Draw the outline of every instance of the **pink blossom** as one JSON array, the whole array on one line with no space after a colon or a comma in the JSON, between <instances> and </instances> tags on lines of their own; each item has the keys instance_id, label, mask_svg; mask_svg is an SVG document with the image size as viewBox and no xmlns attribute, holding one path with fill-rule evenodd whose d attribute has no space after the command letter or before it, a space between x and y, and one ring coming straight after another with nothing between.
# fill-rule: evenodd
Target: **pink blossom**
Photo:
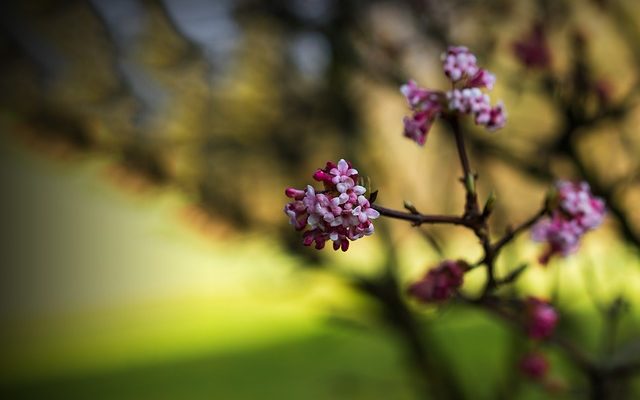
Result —
<instances>
[{"instance_id":1,"label":"pink blossom","mask_svg":"<svg viewBox=\"0 0 640 400\"><path fill-rule=\"evenodd\" d=\"M553 255L567 256L573 253L578 249L580 240L584 232L576 221L568 220L558 213L555 213L552 217L543 219L532 228L532 237L534 241L541 242L546 242L548 246L547 250L538 258L541 264L546 265Z\"/></svg>"},{"instance_id":2,"label":"pink blossom","mask_svg":"<svg viewBox=\"0 0 640 400\"><path fill-rule=\"evenodd\" d=\"M405 97L411 109L423 111L433 106L433 103L439 104L441 93L429 90L419 87L414 80L410 80L405 84L401 86L400 91Z\"/></svg>"},{"instance_id":3,"label":"pink blossom","mask_svg":"<svg viewBox=\"0 0 640 400\"><path fill-rule=\"evenodd\" d=\"M455 89L448 92L446 95L449 102L449 109L464 113L474 115L474 121L477 125L484 126L490 130L495 130L503 127L506 121L506 114L502 103L500 101L494 108L490 104L490 97L475 86L474 88Z\"/></svg>"},{"instance_id":4,"label":"pink blossom","mask_svg":"<svg viewBox=\"0 0 640 400\"><path fill-rule=\"evenodd\" d=\"M355 180L351 177L357 177L358 171L350 167L346 161L342 159L338 163L335 167L331 168L329 173L332 177L331 182L336 185L336 189L341 193L345 193L349 189L353 188L355 185Z\"/></svg>"},{"instance_id":5,"label":"pink blossom","mask_svg":"<svg viewBox=\"0 0 640 400\"><path fill-rule=\"evenodd\" d=\"M579 224L585 231L593 229L600 225L604 219L605 209L605 205L603 200L592 195L588 182L579 182L559 181L556 185L558 193L559 205L560 209Z\"/></svg>"},{"instance_id":6,"label":"pink blossom","mask_svg":"<svg viewBox=\"0 0 640 400\"><path fill-rule=\"evenodd\" d=\"M410 116L405 116L403 120L404 128L404 136L413 140L418 144L422 146L426 143L427 134L435 118L429 116L429 114L425 112L418 112Z\"/></svg>"},{"instance_id":7,"label":"pink blossom","mask_svg":"<svg viewBox=\"0 0 640 400\"><path fill-rule=\"evenodd\" d=\"M555 207L551 210L550 216L539 221L532 229L532 240L539 242L544 242L548 244L547 250L541 255L539 260L543 265L548 263L551 257L555 255L567 256L577 250L582 236L602 223L605 213L605 205L602 199L592 195L589 185L585 182L578 183L565 181L558 181L556 185Z\"/></svg>"},{"instance_id":8,"label":"pink blossom","mask_svg":"<svg viewBox=\"0 0 640 400\"><path fill-rule=\"evenodd\" d=\"M478 88L466 88L462 89L457 89L447 92L447 98L449 101L449 109L461 112L462 113L476 113L490 109L490 99L488 95L484 93Z\"/></svg>"},{"instance_id":9,"label":"pink blossom","mask_svg":"<svg viewBox=\"0 0 640 400\"><path fill-rule=\"evenodd\" d=\"M521 360L519 364L520 370L524 375L534 380L539 380L543 378L547 373L549 368L549 364L546 358L543 354L537 352L533 352L525 355Z\"/></svg>"},{"instance_id":10,"label":"pink blossom","mask_svg":"<svg viewBox=\"0 0 640 400\"><path fill-rule=\"evenodd\" d=\"M303 230L309 227L303 234L303 244L307 246L314 244L317 249L323 249L327 240L332 240L334 250L341 249L345 252L349 246L349 242L373 234L374 230L372 221L380 216L379 212L372 208L365 195L366 190L363 186L357 185L358 171L352 167L350 163L341 159L337 164L332 162L327 162L325 168L317 170L313 175L314 179L324 184L324 190L319 192L310 184L305 190L290 188L285 189L285 195L294 200L285 206L284 211L290 222L296 230Z\"/></svg>"},{"instance_id":11,"label":"pink blossom","mask_svg":"<svg viewBox=\"0 0 640 400\"><path fill-rule=\"evenodd\" d=\"M504 105L501 100L497 105L491 108L489 112L489 118L485 125L488 130L492 131L503 128L506 123L506 116L507 118L506 112L504 109Z\"/></svg>"},{"instance_id":12,"label":"pink blossom","mask_svg":"<svg viewBox=\"0 0 640 400\"><path fill-rule=\"evenodd\" d=\"M450 47L447 53L443 54L444 66L445 73L455 85L453 89L446 93L449 110L472 115L475 123L492 131L502 128L506 122L506 113L501 101L495 106L491 106L491 101L489 95L481 91L480 88L492 89L496 80L495 75L484 69L478 68L476 64L476 57L464 47Z\"/></svg>"},{"instance_id":13,"label":"pink blossom","mask_svg":"<svg viewBox=\"0 0 640 400\"><path fill-rule=\"evenodd\" d=\"M489 95L480 90L484 88L492 90L496 80L495 75L484 69L478 68L476 56L465 47L459 46L451 46L442 56L444 72L454 85L453 89L445 93L426 89L419 86L415 81L411 80L401 86L400 91L405 97L413 113L403 118L404 136L410 138L420 145L425 145L427 135L436 118L448 110L452 112L472 115L476 124L483 126L491 131L502 128L506 122L506 113L501 102L492 107Z\"/></svg>"},{"instance_id":14,"label":"pink blossom","mask_svg":"<svg viewBox=\"0 0 640 400\"><path fill-rule=\"evenodd\" d=\"M478 68L476 64L477 60L475 55L469 51L465 46L452 46L448 48L447 52L442 55L444 74L453 82L457 82L464 78L471 78L478 72Z\"/></svg>"},{"instance_id":15,"label":"pink blossom","mask_svg":"<svg viewBox=\"0 0 640 400\"><path fill-rule=\"evenodd\" d=\"M543 339L552 335L558 320L558 315L554 308L547 302L541 299L534 297L528 297L525 302L526 312L525 311L527 332L528 336L534 339Z\"/></svg>"},{"instance_id":16,"label":"pink blossom","mask_svg":"<svg viewBox=\"0 0 640 400\"><path fill-rule=\"evenodd\" d=\"M412 284L408 289L408 293L419 301L427 303L432 302L440 302L450 298L463 283L463 276L468 268L467 264L463 261L457 261L445 260L436 267L428 271L426 275L420 280Z\"/></svg>"}]
</instances>

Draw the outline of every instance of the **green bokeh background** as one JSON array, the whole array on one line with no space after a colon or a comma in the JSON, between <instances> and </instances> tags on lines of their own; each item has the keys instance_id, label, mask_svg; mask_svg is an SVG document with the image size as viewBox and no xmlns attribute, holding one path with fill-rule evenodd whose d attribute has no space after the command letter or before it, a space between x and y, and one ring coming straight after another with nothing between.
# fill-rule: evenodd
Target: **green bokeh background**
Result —
<instances>
[{"instance_id":1,"label":"green bokeh background","mask_svg":"<svg viewBox=\"0 0 640 400\"><path fill-rule=\"evenodd\" d=\"M327 22L291 12L291 2L236 1L234 20L242 34L227 70L208 58L174 26L162 1L140 1L147 15L143 31L129 50L121 51L95 9L83 0L62 4L41 0L16 5L16 24L0 19L0 222L0 397L23 399L420 399L403 341L381 319L377 305L342 279L348 272L377 277L384 268L386 251L392 246L398 254L398 278L403 288L443 258L415 229L402 221L376 220L377 234L353 243L347 253L307 249L285 221L283 188L309 184L312 172L328 160L351 159L379 192L377 203L398 209L406 199L427 213L459 213L464 202L455 147L440 123L435 124L424 149L401 137L401 118L408 113L396 81L410 76L431 87L446 88L438 57L443 47L409 2L345 2ZM554 141L562 117L535 84L541 73L523 69L510 52L510 44L548 10L554 75L565 76L571 68L571 40L574 30L585 35L594 79L608 78L613 102L620 99L637 76L636 50L625 47L616 23L625 19L604 13L595 0L545 2L496 0L444 2L435 19L455 16L449 34L454 42L468 44L499 78L492 99L505 99L510 119L506 129L490 134L465 123L472 164L479 171L478 191L482 200L492 191L497 193L494 234L530 216L543 200L551 179L535 179L484 151L496 144L517 159L548 163L550 175L577 178L581 173L563 157L547 157L539 148ZM637 249L623 241L613 217L585 237L579 253L543 267L534 262L542 249L524 234L504 250L496 266L500 277L524 261L531 263L510 293L552 298L562 317L557 329L592 356L640 359L640 260ZM505 324L480 311L448 304L438 308L409 303L437 352L445 356L467 399L545 399L552 395L539 384L521 379L517 358L531 345ZM606 183L628 179L628 187L616 195L634 227L640 222L638 168L640 114L635 109L623 120L586 128L577 150ZM585 398L586 380L553 347L547 347L556 399ZM453 227L427 228L441 242L445 258L475 260L481 255L475 236ZM308 33L327 47L326 67L317 77L299 71L289 46ZM168 94L166 103L154 110L129 91L116 64L123 59L141 69L141 81L152 82ZM44 40L68 63L62 73L46 75L15 38L16 32ZM614 354L602 354L603 314L597 310L613 303L623 297L628 309L621 320ZM485 275L478 269L465 275L464 293L472 294L482 287ZM632 0L619 0L628 21L640 21L640 7ZM632 381L630 393L640 393L640 382Z\"/></svg>"}]
</instances>

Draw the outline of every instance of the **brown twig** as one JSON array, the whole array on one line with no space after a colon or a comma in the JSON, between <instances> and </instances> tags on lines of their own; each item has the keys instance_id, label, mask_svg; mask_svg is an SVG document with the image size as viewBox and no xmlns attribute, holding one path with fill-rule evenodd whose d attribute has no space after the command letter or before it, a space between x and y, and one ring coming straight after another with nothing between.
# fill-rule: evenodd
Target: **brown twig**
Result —
<instances>
[{"instance_id":1,"label":"brown twig","mask_svg":"<svg viewBox=\"0 0 640 400\"><path fill-rule=\"evenodd\" d=\"M543 217L546 213L546 208L542 208L540 211L518 226L514 229L510 229L502 238L492 245L492 252L497 253L506 245L516 238L517 236L530 228Z\"/></svg>"},{"instance_id":2,"label":"brown twig","mask_svg":"<svg viewBox=\"0 0 640 400\"><path fill-rule=\"evenodd\" d=\"M373 203L372 207L382 215L392 218L404 220L413 222L415 225L428 224L450 224L467 226L468 222L464 220L464 218L458 216L440 215L430 215L406 212L390 209Z\"/></svg>"}]
</instances>

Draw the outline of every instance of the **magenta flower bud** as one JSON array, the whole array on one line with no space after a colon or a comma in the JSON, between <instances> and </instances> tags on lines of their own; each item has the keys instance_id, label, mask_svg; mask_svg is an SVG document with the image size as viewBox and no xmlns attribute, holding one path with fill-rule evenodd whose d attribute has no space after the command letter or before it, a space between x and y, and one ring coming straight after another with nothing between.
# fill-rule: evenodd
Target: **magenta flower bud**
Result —
<instances>
[{"instance_id":1,"label":"magenta flower bud","mask_svg":"<svg viewBox=\"0 0 640 400\"><path fill-rule=\"evenodd\" d=\"M551 53L548 46L544 29L543 24L536 24L528 35L522 39L513 43L512 48L515 56L525 67L533 69L535 68L544 69L549 68L551 64Z\"/></svg>"},{"instance_id":2,"label":"magenta flower bud","mask_svg":"<svg viewBox=\"0 0 640 400\"><path fill-rule=\"evenodd\" d=\"M528 297L525 303L526 309L526 323L528 336L534 339L544 339L552 335L553 332L558 321L558 315L555 309L547 302L541 299L534 297Z\"/></svg>"},{"instance_id":3,"label":"magenta flower bud","mask_svg":"<svg viewBox=\"0 0 640 400\"><path fill-rule=\"evenodd\" d=\"M411 116L407 116L403 118L404 130L404 136L413 140L420 145L425 145L427 134L431 126L442 110L441 102L443 101L444 97L442 93L427 90L419 87L415 81L411 80L400 88L413 112Z\"/></svg>"},{"instance_id":4,"label":"magenta flower bud","mask_svg":"<svg viewBox=\"0 0 640 400\"><path fill-rule=\"evenodd\" d=\"M427 134L434 120L429 118L427 113L423 112L413 114L411 117L406 116L403 120L404 128L404 136L413 140L418 144L422 146L426 143Z\"/></svg>"},{"instance_id":5,"label":"magenta flower bud","mask_svg":"<svg viewBox=\"0 0 640 400\"><path fill-rule=\"evenodd\" d=\"M527 377L537 381L545 377L549 369L549 363L542 353L533 352L526 355L522 358L519 364L520 371Z\"/></svg>"},{"instance_id":6,"label":"magenta flower bud","mask_svg":"<svg viewBox=\"0 0 640 400\"><path fill-rule=\"evenodd\" d=\"M449 299L463 283L463 277L469 266L463 260L455 261L447 260L442 262L436 267L428 271L423 278L409 286L408 290L408 294L420 301L425 303L440 302Z\"/></svg>"},{"instance_id":7,"label":"magenta flower bud","mask_svg":"<svg viewBox=\"0 0 640 400\"><path fill-rule=\"evenodd\" d=\"M466 86L471 88L475 87L476 88L487 88L488 90L492 90L495 83L496 79L495 75L491 73L484 69L479 69L477 73L472 77L468 81Z\"/></svg>"},{"instance_id":8,"label":"magenta flower bud","mask_svg":"<svg viewBox=\"0 0 640 400\"><path fill-rule=\"evenodd\" d=\"M292 198L296 200L301 200L303 199L305 195L305 191L290 187L285 190L285 195L290 198Z\"/></svg>"}]
</instances>

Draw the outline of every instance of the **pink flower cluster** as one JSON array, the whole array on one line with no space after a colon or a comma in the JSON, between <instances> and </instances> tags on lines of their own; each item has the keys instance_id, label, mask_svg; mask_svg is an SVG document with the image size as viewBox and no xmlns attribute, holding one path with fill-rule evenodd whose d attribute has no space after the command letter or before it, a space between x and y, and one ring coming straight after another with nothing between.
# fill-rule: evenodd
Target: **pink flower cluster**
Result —
<instances>
[{"instance_id":1,"label":"pink flower cluster","mask_svg":"<svg viewBox=\"0 0 640 400\"><path fill-rule=\"evenodd\" d=\"M474 116L474 122L478 125L484 126L491 131L501 128L506 124L506 113L502 102L498 102L496 106L491 107L489 94L484 93L478 87L457 89L447 92L447 98L449 102L449 109Z\"/></svg>"},{"instance_id":2,"label":"pink flower cluster","mask_svg":"<svg viewBox=\"0 0 640 400\"><path fill-rule=\"evenodd\" d=\"M432 302L440 302L446 300L451 297L462 284L464 273L468 270L468 265L463 261L457 261L445 260L436 267L428 271L426 275L420 280L412 284L408 289L408 293L419 301L427 303Z\"/></svg>"},{"instance_id":3,"label":"pink flower cluster","mask_svg":"<svg viewBox=\"0 0 640 400\"><path fill-rule=\"evenodd\" d=\"M478 71L476 56L469 51L465 46L450 46L445 54L444 52L441 57L443 61L443 67L445 74L452 82L456 82L460 80L464 77L470 77L475 75Z\"/></svg>"},{"instance_id":4,"label":"pink flower cluster","mask_svg":"<svg viewBox=\"0 0 640 400\"><path fill-rule=\"evenodd\" d=\"M363 186L357 185L358 171L352 167L350 163L342 159L337 163L327 162L325 169L318 169L313 176L315 180L324 184L324 191L317 191L310 184L305 190L286 188L285 195L294 200L285 206L284 211L288 216L291 224L298 230L304 230L307 226L311 228L303 233L303 244L309 246L315 242L316 249L323 249L326 241L332 240L334 250L347 251L350 242L371 234L375 231L371 220L378 218L380 214L371 207L368 199L364 195L366 190Z\"/></svg>"},{"instance_id":5,"label":"pink flower cluster","mask_svg":"<svg viewBox=\"0 0 640 400\"><path fill-rule=\"evenodd\" d=\"M552 256L557 254L562 256L566 256L576 251L579 246L580 240L584 234L600 225L604 219L605 207L603 200L592 195L588 183L584 182L577 183L565 181L559 181L556 185L557 194L555 199L557 204L551 212L550 216L538 222L532 229L532 237L534 241L548 243L548 249L542 255L539 260L542 264L547 264Z\"/></svg>"},{"instance_id":6,"label":"pink flower cluster","mask_svg":"<svg viewBox=\"0 0 640 400\"><path fill-rule=\"evenodd\" d=\"M476 124L484 126L490 130L495 130L503 127L506 122L506 114L503 104L499 103L495 106L491 106L490 97L479 89L485 88L491 90L495 83L495 76L486 70L478 67L476 57L465 47L459 46L449 48L447 52L442 55L444 72L453 84L454 88L448 92L434 91L419 87L416 82L411 80L400 89L412 111L412 115L404 117L404 135L421 145L425 144L427 134L436 118L446 110L472 115Z\"/></svg>"},{"instance_id":7,"label":"pink flower cluster","mask_svg":"<svg viewBox=\"0 0 640 400\"><path fill-rule=\"evenodd\" d=\"M558 320L558 315L554 308L547 302L541 299L534 297L527 298L525 303L526 311L525 310L527 332L528 336L534 339L543 339L552 335Z\"/></svg>"}]
</instances>

